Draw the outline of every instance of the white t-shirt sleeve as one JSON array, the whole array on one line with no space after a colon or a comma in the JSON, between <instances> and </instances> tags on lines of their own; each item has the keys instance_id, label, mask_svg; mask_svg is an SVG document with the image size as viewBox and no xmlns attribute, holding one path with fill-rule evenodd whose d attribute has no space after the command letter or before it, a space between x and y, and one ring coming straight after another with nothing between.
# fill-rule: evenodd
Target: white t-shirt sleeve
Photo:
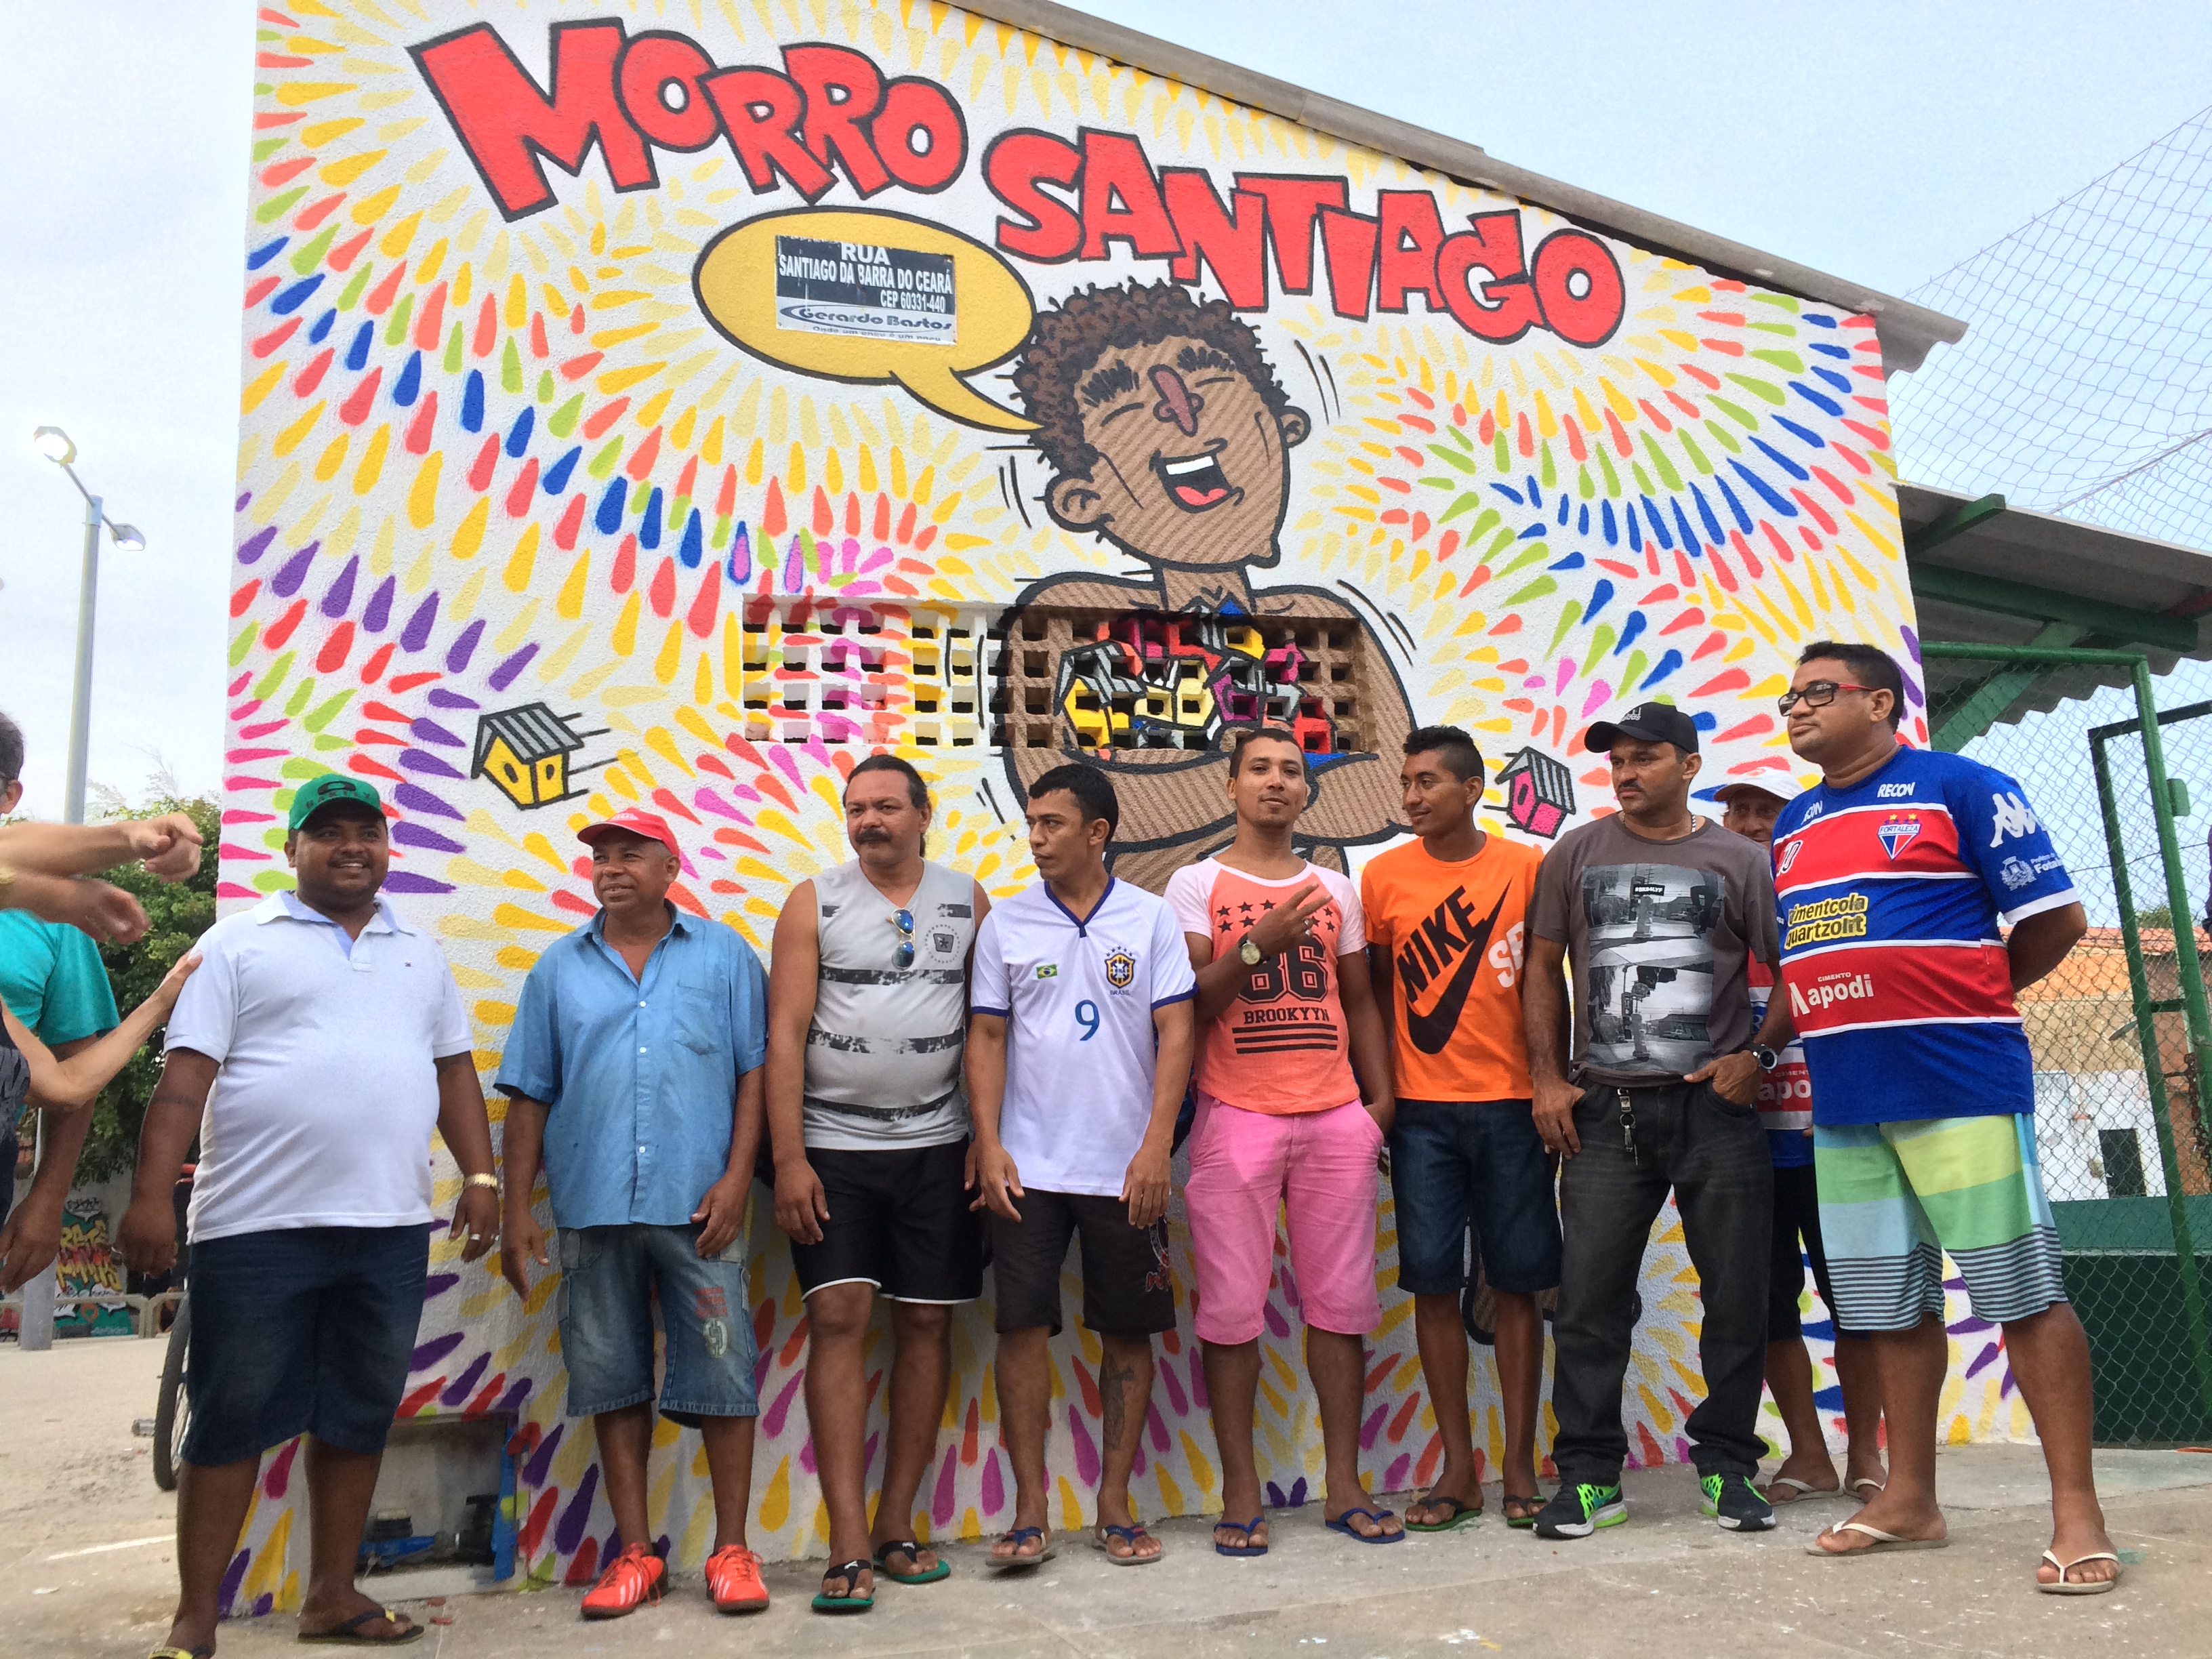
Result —
<instances>
[{"instance_id":1,"label":"white t-shirt sleeve","mask_svg":"<svg viewBox=\"0 0 2212 1659\"><path fill-rule=\"evenodd\" d=\"M1316 867L1314 871L1338 903L1342 919L1339 937L1338 950L1340 956L1364 952L1367 945L1364 914L1357 889L1348 877L1339 872Z\"/></svg>"},{"instance_id":2,"label":"white t-shirt sleeve","mask_svg":"<svg viewBox=\"0 0 2212 1659\"><path fill-rule=\"evenodd\" d=\"M437 949L441 981L439 1007L433 1024L432 1052L434 1059L441 1060L472 1051L473 1042L469 1022L453 975L442 951L433 943L433 949Z\"/></svg>"},{"instance_id":3,"label":"white t-shirt sleeve","mask_svg":"<svg viewBox=\"0 0 2212 1659\"><path fill-rule=\"evenodd\" d=\"M204 1054L219 1063L228 1058L234 1038L238 998L237 961L228 944L234 931L219 925L204 934L192 947L202 954L202 963L184 983L166 1024L164 1052L184 1048Z\"/></svg>"},{"instance_id":4,"label":"white t-shirt sleeve","mask_svg":"<svg viewBox=\"0 0 2212 1659\"><path fill-rule=\"evenodd\" d=\"M1187 946L1176 914L1164 904L1155 909L1151 1004L1153 1009L1192 998L1195 991L1195 975L1190 965Z\"/></svg>"},{"instance_id":5,"label":"white t-shirt sleeve","mask_svg":"<svg viewBox=\"0 0 2212 1659\"><path fill-rule=\"evenodd\" d=\"M1211 937L1212 933L1210 903L1214 867L1211 859L1176 871L1170 877L1164 896L1173 915L1183 933Z\"/></svg>"},{"instance_id":6,"label":"white t-shirt sleeve","mask_svg":"<svg viewBox=\"0 0 2212 1659\"><path fill-rule=\"evenodd\" d=\"M994 908L978 927L973 941L970 1003L971 1012L1006 1017L1011 1012L1010 981L1002 944L1001 912Z\"/></svg>"}]
</instances>

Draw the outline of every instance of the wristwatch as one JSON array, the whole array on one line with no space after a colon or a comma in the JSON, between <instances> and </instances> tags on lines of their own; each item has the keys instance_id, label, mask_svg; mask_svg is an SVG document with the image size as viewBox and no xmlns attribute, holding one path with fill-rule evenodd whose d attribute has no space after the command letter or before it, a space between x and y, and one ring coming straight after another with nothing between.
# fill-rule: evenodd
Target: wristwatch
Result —
<instances>
[{"instance_id":1,"label":"wristwatch","mask_svg":"<svg viewBox=\"0 0 2212 1659\"><path fill-rule=\"evenodd\" d=\"M1238 954L1241 960L1247 967L1257 967L1263 959L1263 954L1248 932L1238 946Z\"/></svg>"},{"instance_id":2,"label":"wristwatch","mask_svg":"<svg viewBox=\"0 0 2212 1659\"><path fill-rule=\"evenodd\" d=\"M1764 1044L1755 1042L1749 1046L1747 1051L1758 1062L1763 1070L1770 1073L1776 1069L1780 1062L1780 1056L1776 1050Z\"/></svg>"}]
</instances>

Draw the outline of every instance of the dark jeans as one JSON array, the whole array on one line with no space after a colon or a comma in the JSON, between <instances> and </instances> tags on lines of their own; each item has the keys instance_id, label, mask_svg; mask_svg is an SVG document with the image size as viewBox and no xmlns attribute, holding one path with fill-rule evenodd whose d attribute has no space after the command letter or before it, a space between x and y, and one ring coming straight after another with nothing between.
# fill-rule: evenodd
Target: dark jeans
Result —
<instances>
[{"instance_id":1,"label":"dark jeans","mask_svg":"<svg viewBox=\"0 0 2212 1659\"><path fill-rule=\"evenodd\" d=\"M1623 1382L1630 1357L1637 1287L1652 1224L1673 1188L1704 1303L1699 1356L1707 1392L1686 1424L1699 1474L1753 1474L1765 1448L1755 1430L1764 1375L1773 1176L1767 1142L1754 1108L1728 1103L1703 1085L1674 1084L1626 1090L1633 1119L1634 1156L1623 1146L1620 1088L1599 1083L1588 1089L1574 1111L1581 1152L1564 1164L1560 1192L1564 1243L1560 1298L1553 1326L1555 1359L1553 1401L1559 1428L1553 1455L1563 1484L1611 1485L1618 1480L1628 1448L1621 1413Z\"/></svg>"}]
</instances>

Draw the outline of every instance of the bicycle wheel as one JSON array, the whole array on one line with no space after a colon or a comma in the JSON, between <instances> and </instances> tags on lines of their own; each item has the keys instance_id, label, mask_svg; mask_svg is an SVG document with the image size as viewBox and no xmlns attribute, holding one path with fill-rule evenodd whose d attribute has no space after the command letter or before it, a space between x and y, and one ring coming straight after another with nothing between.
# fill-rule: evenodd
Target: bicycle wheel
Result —
<instances>
[{"instance_id":1,"label":"bicycle wheel","mask_svg":"<svg viewBox=\"0 0 2212 1659\"><path fill-rule=\"evenodd\" d=\"M191 1322L191 1308L188 1296L179 1301L169 1334L155 1422L153 1469L158 1489L171 1492L176 1489L179 1456L189 1422L190 1410L186 1364Z\"/></svg>"}]
</instances>

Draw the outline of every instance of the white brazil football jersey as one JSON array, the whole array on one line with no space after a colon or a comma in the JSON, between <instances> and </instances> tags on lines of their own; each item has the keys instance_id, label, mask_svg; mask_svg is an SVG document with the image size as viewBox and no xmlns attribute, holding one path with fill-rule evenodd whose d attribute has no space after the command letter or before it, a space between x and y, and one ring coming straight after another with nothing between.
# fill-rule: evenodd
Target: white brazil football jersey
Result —
<instances>
[{"instance_id":1,"label":"white brazil football jersey","mask_svg":"<svg viewBox=\"0 0 2212 1659\"><path fill-rule=\"evenodd\" d=\"M1151 1115L1155 1073L1154 1011L1194 995L1195 982L1181 926L1162 898L1125 882L1111 881L1092 914L1080 924L1042 881L993 908L975 936L971 1007L1008 1018L1008 1079L1000 1117L1000 1141L1013 1158L1025 1189L1117 1197Z\"/></svg>"}]
</instances>

